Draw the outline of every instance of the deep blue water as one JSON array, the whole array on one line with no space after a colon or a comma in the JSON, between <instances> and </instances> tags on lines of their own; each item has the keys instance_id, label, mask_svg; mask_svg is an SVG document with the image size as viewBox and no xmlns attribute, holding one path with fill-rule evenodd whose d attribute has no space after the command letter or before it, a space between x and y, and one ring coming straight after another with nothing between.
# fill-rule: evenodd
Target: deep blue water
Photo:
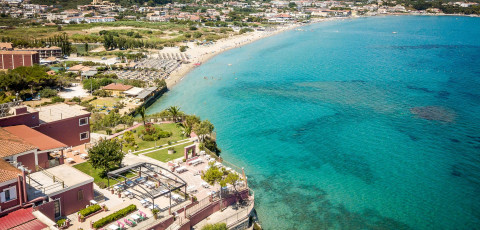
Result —
<instances>
[{"instance_id":1,"label":"deep blue water","mask_svg":"<svg viewBox=\"0 0 480 230\"><path fill-rule=\"evenodd\" d=\"M289 31L219 55L195 70L150 108L148 114L159 111L170 105L179 105L184 112L196 114L215 123L219 145L226 160L245 167L251 187L255 190L258 214L265 229L480 229L480 18L403 16L399 17L380 17L326 22L304 27L304 31Z\"/></svg>"}]
</instances>

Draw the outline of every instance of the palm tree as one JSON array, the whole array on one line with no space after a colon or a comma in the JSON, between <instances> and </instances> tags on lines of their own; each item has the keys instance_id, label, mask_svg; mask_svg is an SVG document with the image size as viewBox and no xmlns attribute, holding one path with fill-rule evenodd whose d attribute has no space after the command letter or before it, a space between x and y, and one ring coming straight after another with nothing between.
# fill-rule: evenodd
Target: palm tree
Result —
<instances>
[{"instance_id":1,"label":"palm tree","mask_svg":"<svg viewBox=\"0 0 480 230\"><path fill-rule=\"evenodd\" d=\"M146 123L145 120L145 107L143 106L139 108L138 113L141 115L143 123L144 123L144 127Z\"/></svg>"},{"instance_id":2,"label":"palm tree","mask_svg":"<svg viewBox=\"0 0 480 230\"><path fill-rule=\"evenodd\" d=\"M174 123L177 121L177 116L178 116L180 112L180 108L177 106L169 106L171 107L167 108L167 111L172 115Z\"/></svg>"}]
</instances>

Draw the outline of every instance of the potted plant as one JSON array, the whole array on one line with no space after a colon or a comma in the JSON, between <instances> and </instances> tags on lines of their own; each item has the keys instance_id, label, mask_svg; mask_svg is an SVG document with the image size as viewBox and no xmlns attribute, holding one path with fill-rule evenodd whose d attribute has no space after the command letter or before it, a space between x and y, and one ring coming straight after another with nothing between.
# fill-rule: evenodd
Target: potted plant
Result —
<instances>
[{"instance_id":1,"label":"potted plant","mask_svg":"<svg viewBox=\"0 0 480 230\"><path fill-rule=\"evenodd\" d=\"M174 147L169 147L168 150L168 154L174 154L175 152Z\"/></svg>"},{"instance_id":2,"label":"potted plant","mask_svg":"<svg viewBox=\"0 0 480 230\"><path fill-rule=\"evenodd\" d=\"M152 213L155 219L158 219L158 214L159 210L155 208L153 210L152 208Z\"/></svg>"}]
</instances>

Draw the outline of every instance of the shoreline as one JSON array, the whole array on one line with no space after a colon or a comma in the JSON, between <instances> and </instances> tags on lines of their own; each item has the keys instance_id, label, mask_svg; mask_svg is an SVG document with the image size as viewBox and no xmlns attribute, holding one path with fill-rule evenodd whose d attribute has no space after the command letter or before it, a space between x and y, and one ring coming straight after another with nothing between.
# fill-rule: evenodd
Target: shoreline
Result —
<instances>
[{"instance_id":1,"label":"shoreline","mask_svg":"<svg viewBox=\"0 0 480 230\"><path fill-rule=\"evenodd\" d=\"M265 38L279 34L296 28L313 24L327 21L351 19L351 17L346 18L336 18L318 19L306 24L293 24L275 27L275 30L271 31L257 31L249 32L245 34L221 39L211 45L206 46L198 45L192 42L187 43L189 47L185 53L190 56L190 63L184 64L172 73L168 79L166 79L167 87L170 91L177 84L182 81L185 76L197 67L194 63L199 63L204 64L212 58L219 54L232 49L239 48L243 46ZM163 49L167 52L175 51L179 48L173 49ZM158 53L162 53L162 51Z\"/></svg>"}]
</instances>

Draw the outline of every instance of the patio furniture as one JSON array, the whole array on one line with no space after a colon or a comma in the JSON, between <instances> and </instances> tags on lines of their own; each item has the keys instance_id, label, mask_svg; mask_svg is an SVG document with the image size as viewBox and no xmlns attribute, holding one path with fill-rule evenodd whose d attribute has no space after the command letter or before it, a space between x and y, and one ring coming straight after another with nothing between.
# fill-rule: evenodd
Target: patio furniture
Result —
<instances>
[{"instance_id":1,"label":"patio furniture","mask_svg":"<svg viewBox=\"0 0 480 230\"><path fill-rule=\"evenodd\" d=\"M177 174L178 173L181 173L187 171L187 168L184 166L182 166L176 169Z\"/></svg>"},{"instance_id":2,"label":"patio furniture","mask_svg":"<svg viewBox=\"0 0 480 230\"><path fill-rule=\"evenodd\" d=\"M129 180L125 182L126 186L130 187L134 186L134 183L131 181Z\"/></svg>"},{"instance_id":3,"label":"patio furniture","mask_svg":"<svg viewBox=\"0 0 480 230\"><path fill-rule=\"evenodd\" d=\"M155 188L155 183L151 181L147 181L146 184L147 188Z\"/></svg>"},{"instance_id":4,"label":"patio furniture","mask_svg":"<svg viewBox=\"0 0 480 230\"><path fill-rule=\"evenodd\" d=\"M136 225L132 222L133 221L128 220L125 218L124 217L124 221L128 226L132 227Z\"/></svg>"},{"instance_id":5,"label":"patio furniture","mask_svg":"<svg viewBox=\"0 0 480 230\"><path fill-rule=\"evenodd\" d=\"M197 191L196 186L192 186L194 185L187 187L187 192L192 192L192 193Z\"/></svg>"},{"instance_id":6,"label":"patio furniture","mask_svg":"<svg viewBox=\"0 0 480 230\"><path fill-rule=\"evenodd\" d=\"M143 207L147 207L148 206L150 202L148 200L144 199L142 200L140 200L140 202Z\"/></svg>"},{"instance_id":7,"label":"patio furniture","mask_svg":"<svg viewBox=\"0 0 480 230\"><path fill-rule=\"evenodd\" d=\"M74 161L74 159L72 158L68 158L65 160L69 163L75 162Z\"/></svg>"},{"instance_id":8,"label":"patio furniture","mask_svg":"<svg viewBox=\"0 0 480 230\"><path fill-rule=\"evenodd\" d=\"M151 210L155 209L159 209L159 206L157 205L150 205L148 208Z\"/></svg>"},{"instance_id":9,"label":"patio furniture","mask_svg":"<svg viewBox=\"0 0 480 230\"><path fill-rule=\"evenodd\" d=\"M83 154L80 155L80 158L83 159L87 159L88 158L88 154L83 153Z\"/></svg>"},{"instance_id":10,"label":"patio furniture","mask_svg":"<svg viewBox=\"0 0 480 230\"><path fill-rule=\"evenodd\" d=\"M91 205L93 205L97 204L97 201L93 200L91 200L89 201Z\"/></svg>"},{"instance_id":11,"label":"patio furniture","mask_svg":"<svg viewBox=\"0 0 480 230\"><path fill-rule=\"evenodd\" d=\"M140 215L136 214L132 214L130 217L135 221L138 222L142 220L142 217Z\"/></svg>"},{"instance_id":12,"label":"patio furniture","mask_svg":"<svg viewBox=\"0 0 480 230\"><path fill-rule=\"evenodd\" d=\"M208 183L207 182L203 182L202 181L201 186L205 188L209 188L210 187Z\"/></svg>"},{"instance_id":13,"label":"patio furniture","mask_svg":"<svg viewBox=\"0 0 480 230\"><path fill-rule=\"evenodd\" d=\"M180 195L176 194L173 194L172 197L172 199L176 201L180 201L181 199Z\"/></svg>"},{"instance_id":14,"label":"patio furniture","mask_svg":"<svg viewBox=\"0 0 480 230\"><path fill-rule=\"evenodd\" d=\"M114 224L110 225L109 224L109 229L116 230L120 229L120 227Z\"/></svg>"}]
</instances>

